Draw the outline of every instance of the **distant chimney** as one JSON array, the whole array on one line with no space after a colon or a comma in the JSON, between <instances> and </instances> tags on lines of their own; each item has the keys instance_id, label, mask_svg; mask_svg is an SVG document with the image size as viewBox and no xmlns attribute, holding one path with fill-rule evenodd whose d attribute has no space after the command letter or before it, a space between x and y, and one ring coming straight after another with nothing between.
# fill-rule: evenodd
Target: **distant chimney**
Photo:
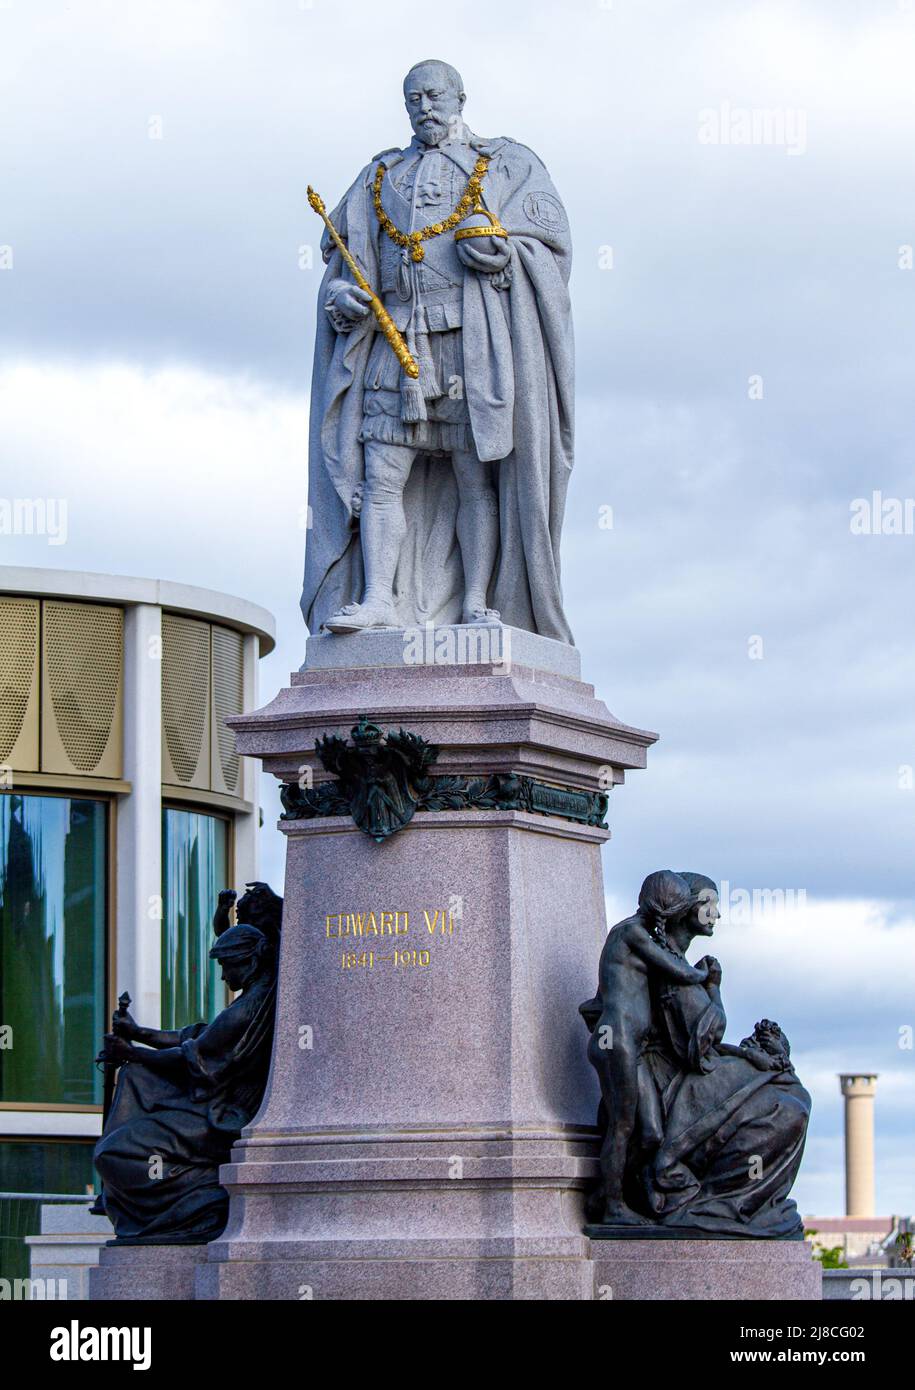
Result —
<instances>
[{"instance_id":1,"label":"distant chimney","mask_svg":"<svg viewBox=\"0 0 915 1390\"><path fill-rule=\"evenodd\" d=\"M875 1215L874 1147L874 1121L873 1104L877 1074L840 1074L840 1087L845 1100L845 1161L846 1183L846 1215L852 1217L869 1217Z\"/></svg>"}]
</instances>

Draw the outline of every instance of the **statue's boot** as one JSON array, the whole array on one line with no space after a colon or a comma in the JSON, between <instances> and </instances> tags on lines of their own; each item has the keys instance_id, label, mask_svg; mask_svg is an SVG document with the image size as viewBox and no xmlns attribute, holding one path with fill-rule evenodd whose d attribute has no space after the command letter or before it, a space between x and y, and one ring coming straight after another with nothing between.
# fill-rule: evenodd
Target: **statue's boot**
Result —
<instances>
[{"instance_id":1,"label":"statue's boot","mask_svg":"<svg viewBox=\"0 0 915 1390\"><path fill-rule=\"evenodd\" d=\"M328 631L337 634L349 634L375 628L395 628L399 627L393 603L369 599L360 604L354 603L346 605L323 624Z\"/></svg>"},{"instance_id":2,"label":"statue's boot","mask_svg":"<svg viewBox=\"0 0 915 1390\"><path fill-rule=\"evenodd\" d=\"M499 611L480 605L464 606L461 621L462 625L501 625L501 616Z\"/></svg>"}]
</instances>

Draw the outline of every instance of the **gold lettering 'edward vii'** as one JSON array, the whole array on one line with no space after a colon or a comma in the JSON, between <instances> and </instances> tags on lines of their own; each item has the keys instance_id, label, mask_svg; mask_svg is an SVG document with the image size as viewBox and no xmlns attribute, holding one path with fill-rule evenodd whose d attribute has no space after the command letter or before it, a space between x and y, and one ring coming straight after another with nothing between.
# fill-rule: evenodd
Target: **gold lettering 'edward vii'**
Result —
<instances>
[{"instance_id":1,"label":"gold lettering 'edward vii'","mask_svg":"<svg viewBox=\"0 0 915 1390\"><path fill-rule=\"evenodd\" d=\"M389 936L404 936L409 934L409 912L405 910L351 912L325 915L325 939L384 937ZM428 934L433 936L450 937L454 935L456 926L454 912L443 908L422 910L423 924Z\"/></svg>"},{"instance_id":2,"label":"gold lettering 'edward vii'","mask_svg":"<svg viewBox=\"0 0 915 1390\"><path fill-rule=\"evenodd\" d=\"M325 924L326 939L351 937L359 938L407 935L409 928L409 916L408 911L392 911L339 913L326 915Z\"/></svg>"}]
</instances>

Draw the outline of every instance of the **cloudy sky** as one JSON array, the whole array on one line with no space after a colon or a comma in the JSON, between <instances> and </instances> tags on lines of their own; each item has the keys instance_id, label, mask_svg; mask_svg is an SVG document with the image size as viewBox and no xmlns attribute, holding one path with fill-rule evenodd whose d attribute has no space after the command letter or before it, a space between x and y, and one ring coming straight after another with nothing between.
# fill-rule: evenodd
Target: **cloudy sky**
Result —
<instances>
[{"instance_id":1,"label":"cloudy sky","mask_svg":"<svg viewBox=\"0 0 915 1390\"><path fill-rule=\"evenodd\" d=\"M3 495L67 499L67 543L0 534L2 562L153 575L240 593L275 612L281 640L261 672L266 697L302 662L304 633L297 607L302 552L308 381L318 274L306 265L319 228L303 197L309 181L332 203L373 153L409 138L399 84L411 62L438 55L462 69L473 129L523 140L543 157L568 207L577 252L572 284L578 353L578 448L563 543L566 604L586 671L615 715L662 734L647 769L614 794L612 842L605 853L609 913L626 915L645 872L666 864L725 878L735 896L716 940L735 1041L763 1014L783 1023L815 1105L807 1159L795 1192L804 1212L843 1211L838 1070L878 1070L878 1210L914 1211L915 1052L899 1045L915 1024L913 530L892 534L892 505L913 495L915 4L912 0L553 0L474 0L420 8L405 0L0 0L0 438ZM852 529L854 502L888 499L888 524ZM753 890L784 894L785 909L741 907ZM265 839L265 872L283 873L273 831Z\"/></svg>"}]
</instances>

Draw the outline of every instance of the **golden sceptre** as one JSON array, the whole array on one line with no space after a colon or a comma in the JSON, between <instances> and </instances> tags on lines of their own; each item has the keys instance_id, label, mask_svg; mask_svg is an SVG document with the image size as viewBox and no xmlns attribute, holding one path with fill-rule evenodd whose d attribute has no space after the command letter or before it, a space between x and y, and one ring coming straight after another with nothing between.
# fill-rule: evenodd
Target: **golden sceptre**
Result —
<instances>
[{"instance_id":1,"label":"golden sceptre","mask_svg":"<svg viewBox=\"0 0 915 1390\"><path fill-rule=\"evenodd\" d=\"M323 219L329 234L351 272L357 285L371 296L371 307L381 329L407 376L414 379L419 376L419 367L409 350L406 343L380 299L371 288L327 214L324 202L309 185L307 191L308 201L316 213Z\"/></svg>"}]
</instances>

